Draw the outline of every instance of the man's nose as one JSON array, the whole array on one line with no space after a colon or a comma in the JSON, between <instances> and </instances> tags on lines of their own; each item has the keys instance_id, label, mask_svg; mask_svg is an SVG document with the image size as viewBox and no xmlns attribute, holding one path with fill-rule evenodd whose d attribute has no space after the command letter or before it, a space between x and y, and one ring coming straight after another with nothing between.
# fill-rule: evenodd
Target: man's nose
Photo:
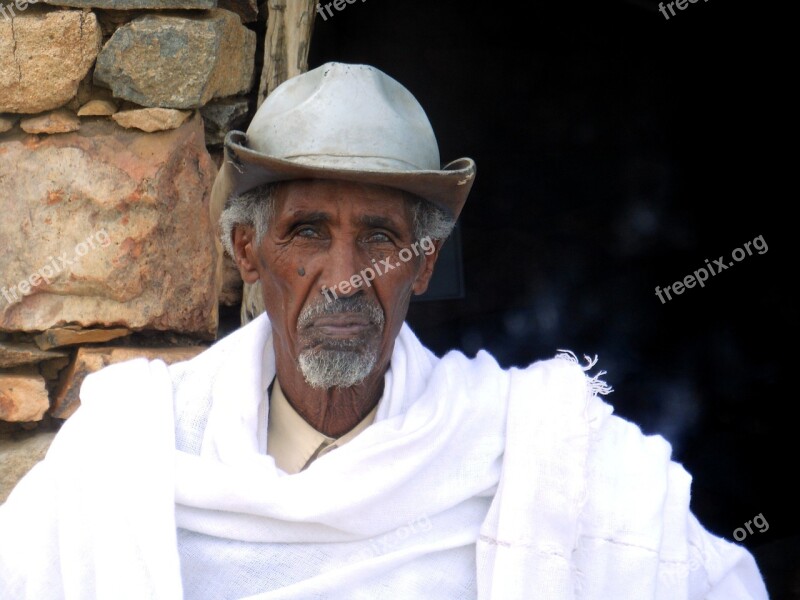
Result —
<instances>
[{"instance_id":1,"label":"man's nose","mask_svg":"<svg viewBox=\"0 0 800 600\"><path fill-rule=\"evenodd\" d=\"M321 283L328 288L333 288L339 297L346 297L354 295L364 288L363 284L354 286L353 283L360 283L352 277L369 265L369 260L354 241L336 240L331 245L327 256L323 258L324 263L322 271Z\"/></svg>"}]
</instances>

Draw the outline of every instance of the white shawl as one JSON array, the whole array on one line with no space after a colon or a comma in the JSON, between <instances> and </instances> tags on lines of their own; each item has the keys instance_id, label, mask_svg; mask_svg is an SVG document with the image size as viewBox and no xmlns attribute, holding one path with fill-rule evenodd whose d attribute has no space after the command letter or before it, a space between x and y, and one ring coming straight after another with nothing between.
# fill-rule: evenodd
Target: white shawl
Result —
<instances>
[{"instance_id":1,"label":"white shawl","mask_svg":"<svg viewBox=\"0 0 800 600\"><path fill-rule=\"evenodd\" d=\"M277 470L259 438L265 419L264 383L274 376L274 358L261 349L271 349L271 326L264 315L190 361L166 367L162 362L139 360L109 367L87 378L81 391L82 405L57 436L45 460L27 475L0 509L0 597L26 600L231 598L278 599L478 598L485 600L597 598L675 600L702 598L733 600L768 598L756 566L745 549L708 534L688 510L690 477L670 459L669 445L659 436L643 436L635 426L611 415L611 408L595 395L604 388L567 354L520 369L502 370L485 351L470 359L455 351L439 359L423 347L406 325L398 336L375 423L345 446L322 457L301 473L288 476Z\"/></svg>"}]
</instances>

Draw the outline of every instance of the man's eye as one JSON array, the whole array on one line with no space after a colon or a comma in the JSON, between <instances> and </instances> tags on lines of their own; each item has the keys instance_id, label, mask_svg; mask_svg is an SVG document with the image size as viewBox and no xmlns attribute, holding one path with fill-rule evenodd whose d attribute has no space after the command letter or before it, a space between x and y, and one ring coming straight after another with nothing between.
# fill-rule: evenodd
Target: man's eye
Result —
<instances>
[{"instance_id":1,"label":"man's eye","mask_svg":"<svg viewBox=\"0 0 800 600\"><path fill-rule=\"evenodd\" d=\"M392 242L391 238L385 233L381 232L377 232L370 234L367 238L367 242L381 243Z\"/></svg>"},{"instance_id":2,"label":"man's eye","mask_svg":"<svg viewBox=\"0 0 800 600\"><path fill-rule=\"evenodd\" d=\"M300 237L317 237L317 232L314 228L309 226L304 226L306 227L301 227L296 230L296 235Z\"/></svg>"}]
</instances>

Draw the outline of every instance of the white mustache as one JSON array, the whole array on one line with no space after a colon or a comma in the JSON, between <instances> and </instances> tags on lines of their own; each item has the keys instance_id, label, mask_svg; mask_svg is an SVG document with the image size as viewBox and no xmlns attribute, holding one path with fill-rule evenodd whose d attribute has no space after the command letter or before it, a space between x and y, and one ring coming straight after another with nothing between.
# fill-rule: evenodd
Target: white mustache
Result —
<instances>
[{"instance_id":1,"label":"white mustache","mask_svg":"<svg viewBox=\"0 0 800 600\"><path fill-rule=\"evenodd\" d=\"M325 301L305 307L298 317L297 326L298 330L306 328L316 319L321 316L340 314L356 314L364 316L372 323L382 327L385 322L385 316L383 310L377 303L371 302L360 296L354 296L346 298L340 298L330 301Z\"/></svg>"}]
</instances>

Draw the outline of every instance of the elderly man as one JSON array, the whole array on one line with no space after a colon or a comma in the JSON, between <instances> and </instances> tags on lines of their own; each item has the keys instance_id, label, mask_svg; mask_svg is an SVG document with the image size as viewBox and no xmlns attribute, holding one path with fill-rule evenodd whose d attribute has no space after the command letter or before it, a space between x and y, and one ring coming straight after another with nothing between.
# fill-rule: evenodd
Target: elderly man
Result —
<instances>
[{"instance_id":1,"label":"elderly man","mask_svg":"<svg viewBox=\"0 0 800 600\"><path fill-rule=\"evenodd\" d=\"M690 476L670 459L670 445L617 417L600 397L609 388L568 352L522 369L503 370L485 351L471 359L456 351L439 358L426 349L404 322L411 296L425 292L440 250L464 204L475 176L474 161L464 158L440 167L437 142L423 109L404 87L373 67L330 63L284 83L261 106L247 131L228 134L225 161L213 194L226 205L221 217L222 239L247 282L259 285L267 312L192 360L172 366L139 360L107 368L85 379L80 410L63 426L47 457L24 478L0 512L0 596L4 598L385 599L762 599L768 596L750 553L705 531L689 510Z\"/></svg>"}]
</instances>

